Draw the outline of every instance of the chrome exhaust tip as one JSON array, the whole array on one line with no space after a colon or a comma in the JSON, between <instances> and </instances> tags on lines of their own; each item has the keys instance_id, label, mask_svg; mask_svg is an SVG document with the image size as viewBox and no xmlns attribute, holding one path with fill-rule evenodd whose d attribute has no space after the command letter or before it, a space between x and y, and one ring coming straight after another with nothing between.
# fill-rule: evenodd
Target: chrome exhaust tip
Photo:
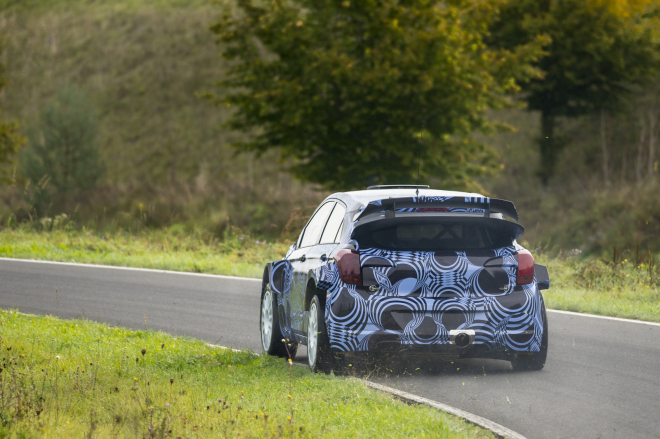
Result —
<instances>
[{"instance_id":1,"label":"chrome exhaust tip","mask_svg":"<svg viewBox=\"0 0 660 439\"><path fill-rule=\"evenodd\" d=\"M475 330L450 330L450 343L460 348L466 348L474 343L475 335Z\"/></svg>"}]
</instances>

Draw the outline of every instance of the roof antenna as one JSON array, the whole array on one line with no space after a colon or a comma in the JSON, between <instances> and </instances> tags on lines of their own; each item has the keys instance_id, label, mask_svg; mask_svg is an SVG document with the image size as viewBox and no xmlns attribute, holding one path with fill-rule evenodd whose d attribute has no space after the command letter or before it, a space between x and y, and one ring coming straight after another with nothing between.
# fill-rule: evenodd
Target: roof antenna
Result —
<instances>
[{"instance_id":1,"label":"roof antenna","mask_svg":"<svg viewBox=\"0 0 660 439\"><path fill-rule=\"evenodd\" d=\"M421 159L421 148L419 152L418 165L418 172L416 188L416 197L419 197L419 181L420 177ZM422 131L421 136L423 136L423 124L422 127Z\"/></svg>"}]
</instances>

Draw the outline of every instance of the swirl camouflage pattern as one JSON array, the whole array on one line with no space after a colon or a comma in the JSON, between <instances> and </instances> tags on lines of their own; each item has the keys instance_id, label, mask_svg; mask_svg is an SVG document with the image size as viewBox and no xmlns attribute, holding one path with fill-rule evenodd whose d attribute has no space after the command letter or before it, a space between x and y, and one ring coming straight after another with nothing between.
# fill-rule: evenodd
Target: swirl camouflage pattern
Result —
<instances>
[{"instance_id":1,"label":"swirl camouflage pattern","mask_svg":"<svg viewBox=\"0 0 660 439\"><path fill-rule=\"evenodd\" d=\"M322 203L284 259L269 263L264 281L276 297L279 329L283 337L307 345L310 302L314 296L319 296L329 349L338 353L409 349L456 353L474 352L474 356L510 359L514 364L520 353L529 355L526 366L537 370L543 367L547 348L547 326L541 288L549 287L546 267L535 266L531 254L516 242L524 230L519 224L503 220L503 213L517 221L518 215L512 202L468 194L421 189L421 196L403 197L408 191L388 190L333 194ZM450 234L449 240L460 240L447 224L458 224L462 227L485 227L491 230L500 246L469 246L463 251L409 249L375 244L363 234L416 222L440 225L434 240ZM359 278L346 277L341 262L341 254L352 253ZM304 245L303 237L311 230L318 234L314 245ZM470 334L469 346L458 344L457 334ZM521 278L521 255L526 255L527 277ZM474 242L472 233L466 228L462 235L470 243ZM323 211L320 229L314 224Z\"/></svg>"},{"instance_id":2,"label":"swirl camouflage pattern","mask_svg":"<svg viewBox=\"0 0 660 439\"><path fill-rule=\"evenodd\" d=\"M450 255L427 252L395 252L376 249L360 249L361 263L366 266L370 258L378 257L394 262L396 267L363 268L364 282L375 284L378 288L373 292L342 283L334 264L318 270L323 287L329 287L326 308L326 323L332 347L340 351L366 351L377 344L389 343L405 346L425 346L450 344L449 330L475 330L475 344L499 351L539 351L543 329L540 298L534 284L517 286L515 280L517 264L514 247L475 254L457 253ZM492 268L485 268L480 264L485 260L496 260ZM505 289L493 294L495 285Z\"/></svg>"}]
</instances>

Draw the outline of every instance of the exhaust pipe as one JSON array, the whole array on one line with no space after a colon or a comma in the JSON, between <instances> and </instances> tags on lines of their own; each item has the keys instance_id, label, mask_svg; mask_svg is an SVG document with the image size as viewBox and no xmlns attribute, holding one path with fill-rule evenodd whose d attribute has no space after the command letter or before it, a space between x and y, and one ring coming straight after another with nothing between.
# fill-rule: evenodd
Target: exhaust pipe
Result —
<instances>
[{"instance_id":1,"label":"exhaust pipe","mask_svg":"<svg viewBox=\"0 0 660 439\"><path fill-rule=\"evenodd\" d=\"M450 330L450 344L453 344L460 348L466 348L474 343L475 335L475 330Z\"/></svg>"}]
</instances>

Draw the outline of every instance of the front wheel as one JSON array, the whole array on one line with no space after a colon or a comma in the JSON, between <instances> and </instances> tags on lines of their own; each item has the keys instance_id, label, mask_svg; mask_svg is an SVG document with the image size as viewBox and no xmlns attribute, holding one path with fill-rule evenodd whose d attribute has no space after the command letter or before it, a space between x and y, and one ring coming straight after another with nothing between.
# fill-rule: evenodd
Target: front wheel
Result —
<instances>
[{"instance_id":1,"label":"front wheel","mask_svg":"<svg viewBox=\"0 0 660 439\"><path fill-rule=\"evenodd\" d=\"M540 351L527 355L519 355L512 363L513 369L518 370L537 371L542 369L545 365L547 357L548 341L548 326L545 306L542 302L542 310L543 332L541 342Z\"/></svg>"},{"instance_id":2,"label":"front wheel","mask_svg":"<svg viewBox=\"0 0 660 439\"><path fill-rule=\"evenodd\" d=\"M261 302L260 327L261 338L263 351L269 355L292 359L295 357L297 345L292 344L288 353L284 341L279 322L279 317L276 298L270 289L270 287L267 283L263 289Z\"/></svg>"},{"instance_id":3,"label":"front wheel","mask_svg":"<svg viewBox=\"0 0 660 439\"><path fill-rule=\"evenodd\" d=\"M314 296L311 302L308 316L307 335L308 364L312 372L319 372L329 373L333 368L333 356L330 347L329 340L325 324L324 313L324 309L318 296Z\"/></svg>"}]
</instances>

